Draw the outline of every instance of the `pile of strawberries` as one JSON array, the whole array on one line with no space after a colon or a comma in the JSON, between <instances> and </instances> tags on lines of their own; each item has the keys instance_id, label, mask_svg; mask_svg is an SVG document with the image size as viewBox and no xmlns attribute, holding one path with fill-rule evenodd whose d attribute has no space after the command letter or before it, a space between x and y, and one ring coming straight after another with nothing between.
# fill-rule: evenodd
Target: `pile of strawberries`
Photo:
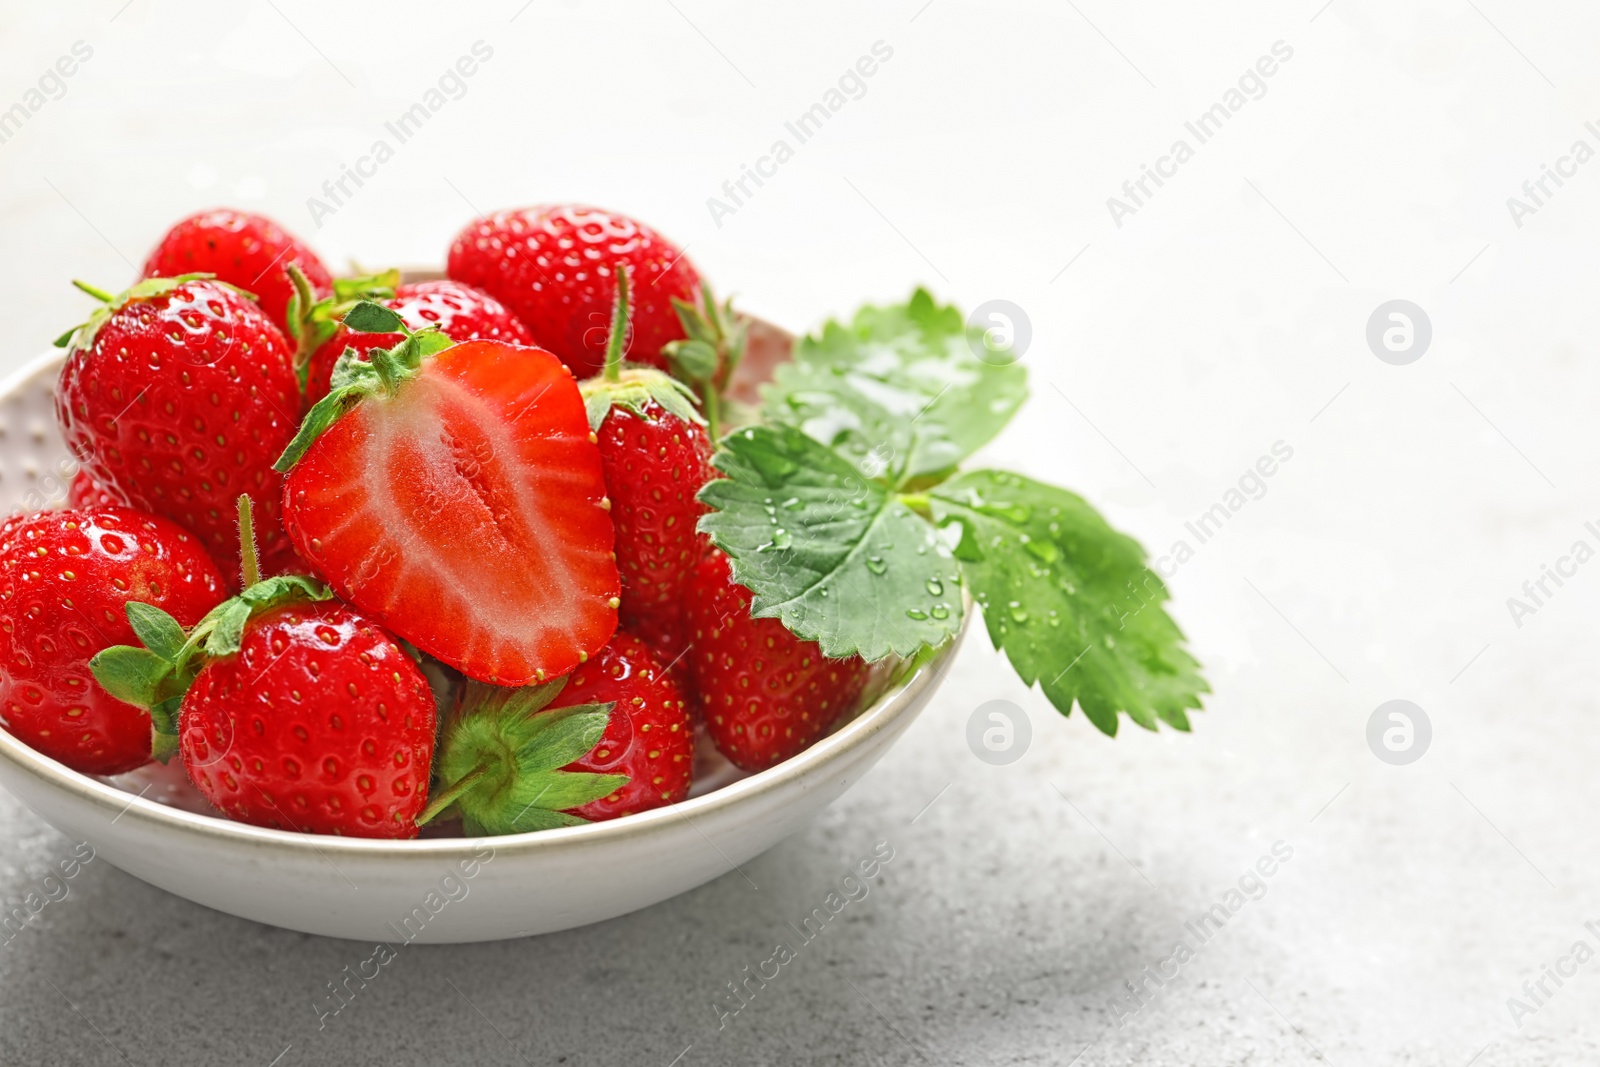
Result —
<instances>
[{"instance_id":1,"label":"pile of strawberries","mask_svg":"<svg viewBox=\"0 0 1600 1067\"><path fill-rule=\"evenodd\" d=\"M207 801L233 820L308 832L409 839L426 823L461 819L465 833L508 833L613 818L685 799L700 731L738 767L759 771L801 751L859 703L868 671L861 659L830 659L772 618L750 618L751 592L730 580L728 559L696 530L713 447L707 429L743 349L743 328L676 247L629 217L564 204L498 213L472 222L451 245L446 280L399 284L395 274L337 280L310 249L267 218L222 209L186 218L161 239L134 286L117 296L79 283L100 305L58 343L68 349L56 396L61 432L82 466L66 509L10 518L0 529L0 725L40 751L85 774L115 775L176 754ZM701 368L687 383L668 372L688 364Z\"/></svg>"}]
</instances>

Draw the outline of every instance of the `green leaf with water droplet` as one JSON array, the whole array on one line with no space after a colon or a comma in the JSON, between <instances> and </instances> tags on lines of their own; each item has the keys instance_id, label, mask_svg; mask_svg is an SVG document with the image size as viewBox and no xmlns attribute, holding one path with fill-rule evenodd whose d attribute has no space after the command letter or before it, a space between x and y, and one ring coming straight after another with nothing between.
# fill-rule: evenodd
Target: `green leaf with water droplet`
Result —
<instances>
[{"instance_id":1,"label":"green leaf with water droplet","mask_svg":"<svg viewBox=\"0 0 1600 1067\"><path fill-rule=\"evenodd\" d=\"M757 425L725 437L713 461L726 477L712 480L699 495L713 510L698 526L731 558L733 578L753 591L752 615L777 618L802 639L817 641L828 656L859 655L872 662L892 653L907 656L926 646L942 644L960 630L963 608L959 571L932 525L878 483L862 477L850 461L793 427Z\"/></svg>"},{"instance_id":2,"label":"green leaf with water droplet","mask_svg":"<svg viewBox=\"0 0 1600 1067\"><path fill-rule=\"evenodd\" d=\"M956 555L965 581L981 607L994 646L1003 649L1025 683L1039 683L1049 700L1065 715L1077 704L1100 730L1115 735L1120 712L1150 730L1160 721L1188 730L1187 710L1201 708L1200 694L1210 691L1178 628L1162 606L1170 595L1137 541L1114 530L1085 500L1067 491L1004 472L976 471L956 476L928 493L935 521L944 529L959 528Z\"/></svg>"},{"instance_id":3,"label":"green leaf with water droplet","mask_svg":"<svg viewBox=\"0 0 1600 1067\"><path fill-rule=\"evenodd\" d=\"M1026 397L1026 373L1020 365L993 366L978 357L973 344L981 345L982 332L968 328L959 309L938 304L920 288L905 304L863 307L848 325L830 320L818 333L798 341L792 361L778 365L773 381L762 388L762 420L797 427L851 461L862 475L898 487L938 480L1002 429Z\"/></svg>"}]
</instances>

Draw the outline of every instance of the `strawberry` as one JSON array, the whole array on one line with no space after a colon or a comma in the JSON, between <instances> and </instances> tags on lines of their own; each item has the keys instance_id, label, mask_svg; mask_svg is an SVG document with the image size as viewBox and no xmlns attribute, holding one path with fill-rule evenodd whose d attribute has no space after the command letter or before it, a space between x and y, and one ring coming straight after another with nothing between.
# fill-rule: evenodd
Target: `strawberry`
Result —
<instances>
[{"instance_id":1,"label":"strawberry","mask_svg":"<svg viewBox=\"0 0 1600 1067\"><path fill-rule=\"evenodd\" d=\"M212 610L187 634L172 617L151 607L130 618L145 647L119 646L98 654L91 664L100 683L126 700L148 708L157 728L157 755L169 754L174 742L191 781L208 801L232 819L272 828L376 838L408 838L418 835L417 817L426 804L436 727L435 699L423 673L394 637L373 621L335 600L322 584L299 575L256 580L253 555L244 550L247 583L243 593ZM248 539L248 512L240 518Z\"/></svg>"},{"instance_id":2,"label":"strawberry","mask_svg":"<svg viewBox=\"0 0 1600 1067\"><path fill-rule=\"evenodd\" d=\"M442 732L437 786L424 822L449 809L463 816L469 833L503 834L614 819L687 798L693 770L694 735L682 693L641 640L620 630L599 654L578 667L569 677L543 685L510 690L471 682Z\"/></svg>"},{"instance_id":3,"label":"strawberry","mask_svg":"<svg viewBox=\"0 0 1600 1067\"><path fill-rule=\"evenodd\" d=\"M171 277L195 273L213 274L220 280L258 296L261 308L286 337L291 336L288 308L294 293L287 267L297 265L318 292L327 292L333 281L323 262L304 244L269 218L230 209L214 209L187 217L169 230L151 253L141 273L144 278Z\"/></svg>"},{"instance_id":4,"label":"strawberry","mask_svg":"<svg viewBox=\"0 0 1600 1067\"><path fill-rule=\"evenodd\" d=\"M418 666L384 628L340 603L288 603L250 619L236 653L211 659L198 674L183 701L179 721L180 752L187 774L207 800L234 820L276 828L364 837L407 838L417 835L416 818L426 804L436 718L434 697Z\"/></svg>"},{"instance_id":5,"label":"strawberry","mask_svg":"<svg viewBox=\"0 0 1600 1067\"><path fill-rule=\"evenodd\" d=\"M565 675L605 645L616 628L619 585L602 468L576 381L551 353L492 340L452 343L435 329L412 333L395 311L366 301L345 315L345 326L361 332L402 332L403 343L338 365L333 391L313 408L277 466L286 472L284 518L299 551L342 597L436 658L478 680L517 685Z\"/></svg>"},{"instance_id":6,"label":"strawberry","mask_svg":"<svg viewBox=\"0 0 1600 1067\"><path fill-rule=\"evenodd\" d=\"M69 488L66 503L68 508L126 506L115 492L99 485L90 477L87 471L79 470Z\"/></svg>"},{"instance_id":7,"label":"strawberry","mask_svg":"<svg viewBox=\"0 0 1600 1067\"><path fill-rule=\"evenodd\" d=\"M286 541L279 522L281 479L271 465L295 434L300 401L284 337L253 302L218 282L193 277L147 280L116 297L79 285L106 303L83 325L57 342L70 348L56 390L56 410L65 441L92 480L124 498L135 508L171 519L193 532L232 578L239 562L233 517L235 495L248 492L260 513L263 553L276 558Z\"/></svg>"},{"instance_id":8,"label":"strawberry","mask_svg":"<svg viewBox=\"0 0 1600 1067\"><path fill-rule=\"evenodd\" d=\"M621 614L624 626L637 626L653 645L674 635L685 584L706 546L694 526L705 508L694 498L713 471L710 465L711 445L687 387L656 369L622 364L622 352L629 313L630 285L625 269L618 266L617 295L603 374L582 384L591 428L595 431L616 533L616 555L621 581Z\"/></svg>"},{"instance_id":9,"label":"strawberry","mask_svg":"<svg viewBox=\"0 0 1600 1067\"><path fill-rule=\"evenodd\" d=\"M475 220L456 237L447 259L448 276L482 289L503 302L529 328L536 343L553 352L582 378L601 368L607 341L607 325L615 298L614 273L618 266L627 266L639 293L632 325L632 359L642 363L665 368L664 346L686 336L670 302L675 298L692 299L699 285L699 275L680 250L643 224L622 215L590 207L566 204L503 211Z\"/></svg>"},{"instance_id":10,"label":"strawberry","mask_svg":"<svg viewBox=\"0 0 1600 1067\"><path fill-rule=\"evenodd\" d=\"M416 330L435 327L454 341L499 340L526 346L534 343L527 329L499 300L467 285L447 279L400 285L391 298L379 301L399 314L409 328ZM320 344L310 358L306 392L307 402L314 403L328 393L334 364L347 348L353 348L363 360L372 348L390 348L404 340L400 333L360 333L339 327L329 339Z\"/></svg>"},{"instance_id":11,"label":"strawberry","mask_svg":"<svg viewBox=\"0 0 1600 1067\"><path fill-rule=\"evenodd\" d=\"M690 581L685 606L685 633L694 642L689 657L697 702L711 737L724 756L744 770L759 771L790 758L823 736L842 715L854 709L864 689L869 667L860 657L826 658L817 643L798 639L777 619L750 617L751 591L731 580L727 555L714 550L698 565Z\"/></svg>"},{"instance_id":12,"label":"strawberry","mask_svg":"<svg viewBox=\"0 0 1600 1067\"><path fill-rule=\"evenodd\" d=\"M572 672L552 709L583 703L616 705L601 739L589 754L567 765L566 770L627 775L628 783L603 797L570 809L568 813L593 821L602 821L680 801L687 797L692 779L694 737L683 693L643 640L619 630L602 651Z\"/></svg>"},{"instance_id":13,"label":"strawberry","mask_svg":"<svg viewBox=\"0 0 1600 1067\"><path fill-rule=\"evenodd\" d=\"M85 774L118 774L148 763L152 749L151 718L145 711L113 697L93 679L88 665L93 654L134 638L125 607L135 601L156 605L185 624L194 624L224 597L223 581L196 538L169 521L122 507L94 506L13 518L0 527L0 723L30 746Z\"/></svg>"}]
</instances>

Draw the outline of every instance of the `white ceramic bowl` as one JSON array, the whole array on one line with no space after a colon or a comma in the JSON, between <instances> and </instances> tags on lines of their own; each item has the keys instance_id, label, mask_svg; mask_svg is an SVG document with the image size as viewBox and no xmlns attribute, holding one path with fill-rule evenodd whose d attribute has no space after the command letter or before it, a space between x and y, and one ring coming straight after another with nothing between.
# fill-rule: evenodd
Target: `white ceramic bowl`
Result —
<instances>
[{"instance_id":1,"label":"white ceramic bowl","mask_svg":"<svg viewBox=\"0 0 1600 1067\"><path fill-rule=\"evenodd\" d=\"M930 699L960 637L930 662L885 683L876 699L819 743L777 767L746 777L716 756L698 762L695 792L683 803L603 823L494 838L433 838L396 842L291 833L248 826L209 814L175 762L110 780L78 774L0 730L0 782L56 828L134 876L205 906L268 924L324 935L376 942L457 943L544 933L597 922L648 906L726 874L797 830L874 765ZM61 505L76 467L55 429L52 398L62 355L50 352L0 383L0 514ZM789 353L791 337L758 321L753 326L745 394Z\"/></svg>"}]
</instances>

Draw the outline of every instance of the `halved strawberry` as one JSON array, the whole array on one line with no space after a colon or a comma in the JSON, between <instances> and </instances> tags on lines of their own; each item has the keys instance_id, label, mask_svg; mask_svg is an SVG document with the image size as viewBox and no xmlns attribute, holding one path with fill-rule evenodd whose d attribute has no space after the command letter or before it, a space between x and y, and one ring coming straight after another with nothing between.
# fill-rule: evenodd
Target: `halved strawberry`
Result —
<instances>
[{"instance_id":1,"label":"halved strawberry","mask_svg":"<svg viewBox=\"0 0 1600 1067\"><path fill-rule=\"evenodd\" d=\"M540 349L484 340L454 345L435 330L412 333L394 311L369 302L349 311L344 323L353 330L405 333L402 344L368 353L369 362L342 359L333 376L333 391L313 408L277 468L285 471L285 524L301 553L343 598L431 655L479 680L515 686L564 675L604 646L616 628L619 582L601 463L576 382L555 356Z\"/></svg>"}]
</instances>

